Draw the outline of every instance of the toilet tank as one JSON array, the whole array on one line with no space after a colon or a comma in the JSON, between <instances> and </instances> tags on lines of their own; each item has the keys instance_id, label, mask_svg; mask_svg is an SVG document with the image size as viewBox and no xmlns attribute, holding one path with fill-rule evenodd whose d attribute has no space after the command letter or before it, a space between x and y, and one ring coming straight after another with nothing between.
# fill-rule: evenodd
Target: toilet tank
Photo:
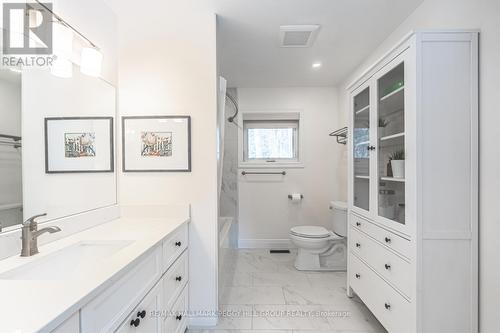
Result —
<instances>
[{"instance_id":1,"label":"toilet tank","mask_svg":"<svg viewBox=\"0 0 500 333\"><path fill-rule=\"evenodd\" d=\"M347 203L339 201L331 201L330 204L330 209L332 214L333 232L340 236L347 237Z\"/></svg>"}]
</instances>

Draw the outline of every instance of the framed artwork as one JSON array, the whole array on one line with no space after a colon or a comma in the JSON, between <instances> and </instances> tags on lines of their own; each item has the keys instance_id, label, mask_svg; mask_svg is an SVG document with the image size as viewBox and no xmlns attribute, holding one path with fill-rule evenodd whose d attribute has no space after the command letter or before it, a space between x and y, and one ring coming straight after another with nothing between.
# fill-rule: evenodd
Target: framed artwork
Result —
<instances>
[{"instance_id":1,"label":"framed artwork","mask_svg":"<svg viewBox=\"0 0 500 333\"><path fill-rule=\"evenodd\" d=\"M133 117L122 117L122 166L124 172L191 172L191 120L190 116L135 116Z\"/></svg>"},{"instance_id":2,"label":"framed artwork","mask_svg":"<svg viewBox=\"0 0 500 333\"><path fill-rule=\"evenodd\" d=\"M53 118L45 118L45 170L47 174L58 173L84 173L107 172L114 172L114 150L113 117L55 117Z\"/></svg>"}]
</instances>

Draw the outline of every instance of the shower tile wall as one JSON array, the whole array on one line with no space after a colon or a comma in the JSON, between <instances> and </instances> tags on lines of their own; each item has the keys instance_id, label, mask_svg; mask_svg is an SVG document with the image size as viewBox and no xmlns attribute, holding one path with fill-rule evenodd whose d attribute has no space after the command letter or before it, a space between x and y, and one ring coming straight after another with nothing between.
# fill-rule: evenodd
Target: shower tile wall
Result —
<instances>
[{"instance_id":1,"label":"shower tile wall","mask_svg":"<svg viewBox=\"0 0 500 333\"><path fill-rule=\"evenodd\" d=\"M225 129L224 150L223 170L222 181L220 209L220 217L234 217L236 221L238 218L238 185L237 181L238 163L237 147L238 141L238 129L236 125L226 121ZM226 119L235 113L235 107L228 99L226 103L225 116ZM230 88L226 91L237 101L237 88Z\"/></svg>"}]
</instances>

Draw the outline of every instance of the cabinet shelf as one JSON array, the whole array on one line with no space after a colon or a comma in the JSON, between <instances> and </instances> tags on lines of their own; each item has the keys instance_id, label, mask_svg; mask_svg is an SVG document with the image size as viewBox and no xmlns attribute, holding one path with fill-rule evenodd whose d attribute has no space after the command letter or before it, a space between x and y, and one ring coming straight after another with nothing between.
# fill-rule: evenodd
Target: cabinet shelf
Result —
<instances>
[{"instance_id":1,"label":"cabinet shelf","mask_svg":"<svg viewBox=\"0 0 500 333\"><path fill-rule=\"evenodd\" d=\"M395 91L388 94L381 98L380 97L379 106L378 117L384 119L390 117L394 117L398 113L404 114L405 102L404 86Z\"/></svg>"},{"instance_id":2,"label":"cabinet shelf","mask_svg":"<svg viewBox=\"0 0 500 333\"><path fill-rule=\"evenodd\" d=\"M405 87L403 86L399 88L392 92L387 94L380 98L380 101L383 101L403 91Z\"/></svg>"},{"instance_id":3,"label":"cabinet shelf","mask_svg":"<svg viewBox=\"0 0 500 333\"><path fill-rule=\"evenodd\" d=\"M355 175L356 180L357 179L361 179L368 180L371 178L367 175Z\"/></svg>"},{"instance_id":4,"label":"cabinet shelf","mask_svg":"<svg viewBox=\"0 0 500 333\"><path fill-rule=\"evenodd\" d=\"M381 141L387 141L392 139L401 138L405 136L405 133L403 132L399 133L398 133L386 136L380 138Z\"/></svg>"},{"instance_id":5,"label":"cabinet shelf","mask_svg":"<svg viewBox=\"0 0 500 333\"><path fill-rule=\"evenodd\" d=\"M355 111L356 114L360 114L368 110L369 110L370 106L371 105L368 105L364 107L357 111Z\"/></svg>"},{"instance_id":6,"label":"cabinet shelf","mask_svg":"<svg viewBox=\"0 0 500 333\"><path fill-rule=\"evenodd\" d=\"M357 146L358 146L370 144L370 141L362 141L364 142L360 142L356 144L354 145Z\"/></svg>"},{"instance_id":7,"label":"cabinet shelf","mask_svg":"<svg viewBox=\"0 0 500 333\"><path fill-rule=\"evenodd\" d=\"M405 181L405 179L403 178L385 177L381 177L381 180L388 181L404 183Z\"/></svg>"}]
</instances>

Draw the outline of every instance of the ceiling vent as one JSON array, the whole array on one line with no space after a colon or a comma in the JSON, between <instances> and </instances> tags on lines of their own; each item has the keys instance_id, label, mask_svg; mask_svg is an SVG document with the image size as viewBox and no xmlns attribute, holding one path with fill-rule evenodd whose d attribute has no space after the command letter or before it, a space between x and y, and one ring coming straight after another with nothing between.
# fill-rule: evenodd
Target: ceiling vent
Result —
<instances>
[{"instance_id":1,"label":"ceiling vent","mask_svg":"<svg viewBox=\"0 0 500 333\"><path fill-rule=\"evenodd\" d=\"M320 26L318 25L288 25L284 26L280 26L280 47L311 47L318 33Z\"/></svg>"}]
</instances>

